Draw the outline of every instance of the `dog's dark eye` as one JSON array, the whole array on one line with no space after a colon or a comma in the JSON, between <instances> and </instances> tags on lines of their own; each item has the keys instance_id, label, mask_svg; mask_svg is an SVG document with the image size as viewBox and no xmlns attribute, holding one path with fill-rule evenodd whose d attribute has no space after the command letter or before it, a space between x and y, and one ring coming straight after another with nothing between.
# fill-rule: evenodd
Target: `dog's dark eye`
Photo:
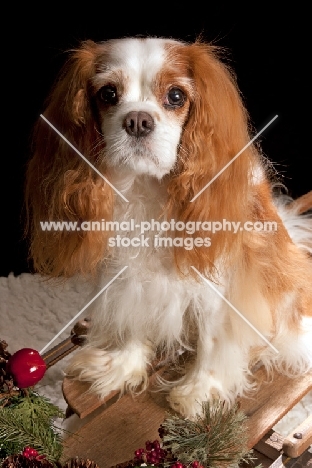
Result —
<instances>
[{"instance_id":1,"label":"dog's dark eye","mask_svg":"<svg viewBox=\"0 0 312 468\"><path fill-rule=\"evenodd\" d=\"M100 101L106 104L112 105L116 104L118 100L117 91L116 87L112 85L106 85L101 88L98 92L98 97Z\"/></svg>"},{"instance_id":2,"label":"dog's dark eye","mask_svg":"<svg viewBox=\"0 0 312 468\"><path fill-rule=\"evenodd\" d=\"M176 87L174 87L169 90L167 97L165 105L167 107L181 107L184 105L186 97L183 91Z\"/></svg>"}]
</instances>

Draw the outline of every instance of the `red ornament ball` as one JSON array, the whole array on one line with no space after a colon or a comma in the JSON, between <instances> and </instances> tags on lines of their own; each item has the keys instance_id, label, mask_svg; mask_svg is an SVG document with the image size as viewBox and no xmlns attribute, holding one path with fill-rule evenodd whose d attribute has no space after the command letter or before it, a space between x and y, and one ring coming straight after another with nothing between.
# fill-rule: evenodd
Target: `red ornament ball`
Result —
<instances>
[{"instance_id":1,"label":"red ornament ball","mask_svg":"<svg viewBox=\"0 0 312 468\"><path fill-rule=\"evenodd\" d=\"M47 368L46 363L40 355L38 351L30 348L23 348L12 355L9 359L7 363L7 372L12 375L14 383L20 388L26 388L34 385L40 381L43 377Z\"/></svg>"}]
</instances>

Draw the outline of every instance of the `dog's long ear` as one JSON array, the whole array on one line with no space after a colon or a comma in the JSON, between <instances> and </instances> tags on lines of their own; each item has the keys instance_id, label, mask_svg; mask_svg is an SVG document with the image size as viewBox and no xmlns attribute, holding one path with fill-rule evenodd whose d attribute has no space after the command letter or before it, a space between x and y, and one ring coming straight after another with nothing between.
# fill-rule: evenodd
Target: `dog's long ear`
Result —
<instances>
[{"instance_id":1,"label":"dog's long ear","mask_svg":"<svg viewBox=\"0 0 312 468\"><path fill-rule=\"evenodd\" d=\"M197 42L187 46L179 52L184 55L183 60L188 62L189 72L193 80L195 91L188 118L182 136L176 173L169 184L169 210L179 220L186 222L232 221L241 222L248 220L248 189L254 164L259 160L255 147L251 145L235 158L250 140L248 125L248 117L234 78L230 70L219 60L216 47ZM186 272L192 265L209 277L213 278L216 260L235 261L235 249L239 250L241 243L240 232L235 235L221 230L213 235L209 232L202 229L193 233L193 237L210 238L206 246L200 246L187 250L178 246L175 251L176 260L182 272ZM197 194L210 182L212 183L199 195Z\"/></svg>"},{"instance_id":2,"label":"dog's long ear","mask_svg":"<svg viewBox=\"0 0 312 468\"><path fill-rule=\"evenodd\" d=\"M48 226L42 227L42 222L77 222L110 219L112 211L112 191L105 181L49 126L47 122L40 118L35 129L33 143L33 156L28 166L26 180L26 207L31 246L30 253L36 271L51 276L70 276L78 272L87 273L94 270L103 257L106 243L104 233L99 231L77 230L60 224L60 230L49 230ZM90 80L94 72L98 45L88 40L77 50L73 52L61 73L47 102L47 107L43 114L56 129L95 166L103 145L102 138L96 127L96 117L93 112L89 94ZM102 172L106 171L104 167L97 167ZM84 224L85 228L91 226Z\"/></svg>"}]
</instances>

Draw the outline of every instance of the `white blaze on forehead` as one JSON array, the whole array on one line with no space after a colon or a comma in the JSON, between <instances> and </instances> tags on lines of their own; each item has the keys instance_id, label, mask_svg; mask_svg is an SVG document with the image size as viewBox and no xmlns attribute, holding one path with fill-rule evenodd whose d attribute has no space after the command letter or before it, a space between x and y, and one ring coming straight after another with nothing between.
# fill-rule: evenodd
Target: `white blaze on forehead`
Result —
<instances>
[{"instance_id":1,"label":"white blaze on forehead","mask_svg":"<svg viewBox=\"0 0 312 468\"><path fill-rule=\"evenodd\" d=\"M98 72L93 81L96 90L108 84L117 86L118 105L110 107L108 112L100 108L102 134L105 135L105 155L108 167L116 167L122 165L128 168L136 174L148 174L159 179L172 170L177 158L177 149L182 131L181 116L165 110L162 101L165 96L160 96L160 90L156 89L158 76L162 73L168 61L167 45L179 44L175 41L150 38L146 39L131 39L113 40L103 45L102 63L100 54L97 64ZM148 113L155 124L153 129L145 139L133 139L125 130L125 117L131 112L138 112L140 111Z\"/></svg>"},{"instance_id":2,"label":"white blaze on forehead","mask_svg":"<svg viewBox=\"0 0 312 468\"><path fill-rule=\"evenodd\" d=\"M111 59L111 64L112 69L120 70L126 79L126 96L124 96L127 101L143 101L149 99L154 99L152 91L152 86L156 76L161 70L165 63L166 55L165 44L168 44L170 41L163 39L157 39L149 38L147 39L126 39L119 41L113 41L110 55Z\"/></svg>"}]
</instances>

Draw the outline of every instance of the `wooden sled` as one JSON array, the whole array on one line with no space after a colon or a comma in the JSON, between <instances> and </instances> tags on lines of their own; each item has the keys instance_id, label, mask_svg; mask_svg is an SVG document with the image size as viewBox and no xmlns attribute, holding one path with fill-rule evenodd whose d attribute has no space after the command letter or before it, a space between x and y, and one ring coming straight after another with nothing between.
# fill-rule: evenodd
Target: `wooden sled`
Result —
<instances>
[{"instance_id":1,"label":"wooden sled","mask_svg":"<svg viewBox=\"0 0 312 468\"><path fill-rule=\"evenodd\" d=\"M159 439L158 429L169 409L165 394L155 391L154 383L158 372L166 379L170 379L171 372L167 366L159 366L150 377L149 390L135 397L126 394L119 398L118 392L112 392L104 401L100 401L95 395L86 393L89 388L88 384L65 378L63 384L63 393L69 409L68 414L75 413L83 420L83 425L75 434L68 437L65 442L64 459L79 457L92 459L102 468L110 468L132 459L137 448L144 447L147 440ZM255 465L262 463L263 468L312 468L312 453L308 450L312 440L312 414L286 438L273 431L273 426L298 402L312 389L312 373L298 378L291 378L275 373L270 381L266 381L265 371L260 367L255 374L258 381L262 382L257 392L249 398L239 399L240 408L248 417L249 448L253 448L257 461ZM71 341L77 342L73 336L62 343L44 356L49 367L55 362L55 354L65 356L78 346Z\"/></svg>"}]
</instances>

